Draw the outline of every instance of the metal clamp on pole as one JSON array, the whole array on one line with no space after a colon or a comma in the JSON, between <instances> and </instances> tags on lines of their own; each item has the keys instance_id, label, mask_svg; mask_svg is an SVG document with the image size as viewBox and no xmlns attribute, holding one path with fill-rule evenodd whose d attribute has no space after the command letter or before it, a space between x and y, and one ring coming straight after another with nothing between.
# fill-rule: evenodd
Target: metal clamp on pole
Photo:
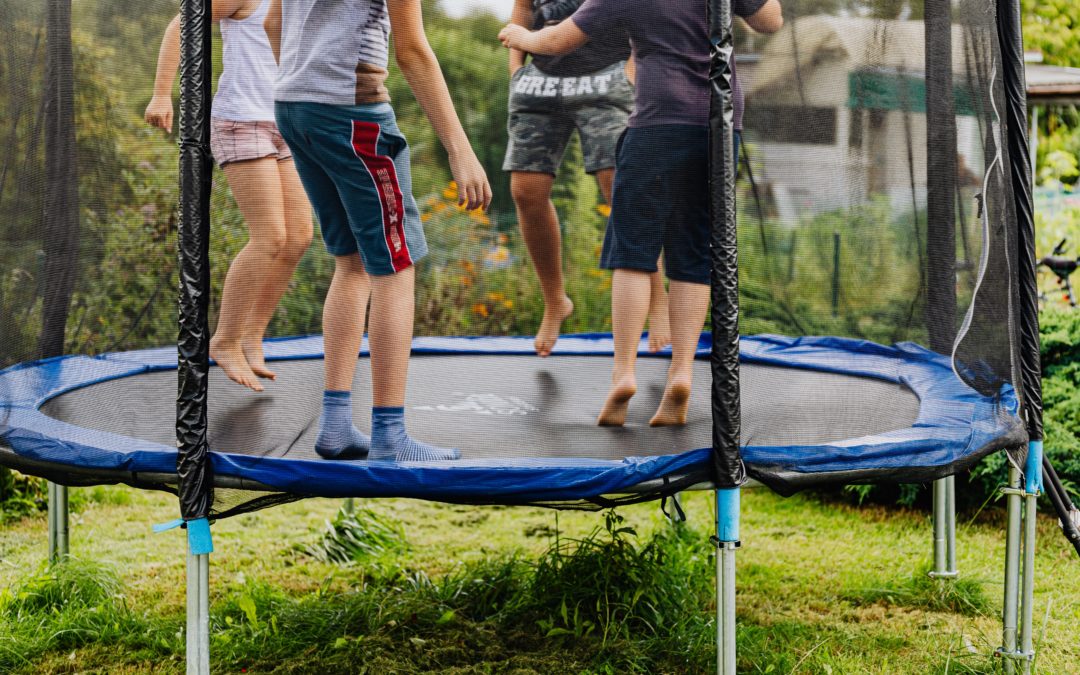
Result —
<instances>
[{"instance_id":1,"label":"metal clamp on pole","mask_svg":"<svg viewBox=\"0 0 1080 675\"><path fill-rule=\"evenodd\" d=\"M999 647L994 653L995 656L1007 660L1014 662L1033 662L1035 657L1034 651L1026 652L1020 650L1011 652Z\"/></svg>"}]
</instances>

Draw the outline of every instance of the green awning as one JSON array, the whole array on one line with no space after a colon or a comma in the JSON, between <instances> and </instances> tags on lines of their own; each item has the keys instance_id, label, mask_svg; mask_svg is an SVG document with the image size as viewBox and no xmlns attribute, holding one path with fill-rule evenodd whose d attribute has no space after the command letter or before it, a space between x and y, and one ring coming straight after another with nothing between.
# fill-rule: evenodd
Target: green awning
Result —
<instances>
[{"instance_id":1,"label":"green awning","mask_svg":"<svg viewBox=\"0 0 1080 675\"><path fill-rule=\"evenodd\" d=\"M923 76L891 72L871 71L856 71L849 74L849 92L848 107L855 109L904 110L919 113L926 113L926 84ZM970 89L960 85L954 85L954 98L957 115L972 116L976 114Z\"/></svg>"}]
</instances>

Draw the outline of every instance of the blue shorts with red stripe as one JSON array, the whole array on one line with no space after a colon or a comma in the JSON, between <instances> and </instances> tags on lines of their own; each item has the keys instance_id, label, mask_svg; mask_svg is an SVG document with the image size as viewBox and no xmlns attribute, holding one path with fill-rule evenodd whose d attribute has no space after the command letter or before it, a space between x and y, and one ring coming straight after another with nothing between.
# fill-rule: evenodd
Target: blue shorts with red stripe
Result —
<instances>
[{"instance_id":1,"label":"blue shorts with red stripe","mask_svg":"<svg viewBox=\"0 0 1080 675\"><path fill-rule=\"evenodd\" d=\"M427 255L427 246L416 201L412 195L409 150L406 140L398 128L393 108L387 103L355 106L343 106L304 102L279 102L274 106L277 124L293 154L296 168L316 214L327 249L335 257L359 253L369 275L387 275L402 271Z\"/></svg>"}]
</instances>

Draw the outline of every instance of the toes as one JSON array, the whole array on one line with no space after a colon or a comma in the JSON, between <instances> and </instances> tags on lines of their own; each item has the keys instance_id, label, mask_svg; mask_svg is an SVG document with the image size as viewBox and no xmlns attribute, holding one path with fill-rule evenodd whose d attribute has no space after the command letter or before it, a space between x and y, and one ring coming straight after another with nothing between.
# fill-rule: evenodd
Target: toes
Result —
<instances>
[{"instance_id":1,"label":"toes","mask_svg":"<svg viewBox=\"0 0 1080 675\"><path fill-rule=\"evenodd\" d=\"M255 366L251 366L253 372L256 376L273 381L277 380L276 379L276 373L264 367Z\"/></svg>"}]
</instances>

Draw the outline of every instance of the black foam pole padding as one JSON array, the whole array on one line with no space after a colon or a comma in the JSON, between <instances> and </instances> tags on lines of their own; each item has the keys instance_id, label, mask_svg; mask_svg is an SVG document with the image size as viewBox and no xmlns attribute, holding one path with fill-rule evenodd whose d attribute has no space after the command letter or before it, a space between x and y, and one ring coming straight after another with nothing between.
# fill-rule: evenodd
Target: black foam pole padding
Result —
<instances>
[{"instance_id":1,"label":"black foam pole padding","mask_svg":"<svg viewBox=\"0 0 1080 675\"><path fill-rule=\"evenodd\" d=\"M708 13L711 60L710 71L709 164L710 216L711 222L712 382L713 451L716 485L722 488L737 487L745 481L745 469L740 454L741 420L739 377L739 300L734 158L732 152L734 135L733 67L733 42L731 0L709 0Z\"/></svg>"},{"instance_id":2,"label":"black foam pole padding","mask_svg":"<svg viewBox=\"0 0 1080 675\"><path fill-rule=\"evenodd\" d=\"M1044 454L1043 461L1043 470L1047 494L1061 523L1063 534L1080 556L1080 530L1072 517L1075 510L1075 506L1072 501L1049 459Z\"/></svg>"},{"instance_id":3,"label":"black foam pole padding","mask_svg":"<svg viewBox=\"0 0 1080 675\"><path fill-rule=\"evenodd\" d=\"M210 271L209 250L212 162L209 143L210 135L212 63L211 54L211 0L181 0L181 90L179 124L180 168L180 213L178 239L179 273L179 311L177 429L180 515L186 520L209 517L213 502L213 483L208 455L207 426L207 399L209 360L209 323Z\"/></svg>"},{"instance_id":4,"label":"black foam pole padding","mask_svg":"<svg viewBox=\"0 0 1080 675\"><path fill-rule=\"evenodd\" d=\"M42 298L41 309L41 330L38 343L38 357L49 358L64 355L66 329L79 268L80 234L79 167L75 117L75 93L76 89L72 37L72 0L48 0L46 18L45 165L45 199L42 226L40 230L43 259L40 286Z\"/></svg>"},{"instance_id":5,"label":"black foam pole padding","mask_svg":"<svg viewBox=\"0 0 1080 675\"><path fill-rule=\"evenodd\" d=\"M1019 302L1017 317L1019 324L1019 361L1021 382L1020 387L1029 437L1034 441L1043 439L1041 368L1034 222L1032 194L1032 170L1029 154L1027 126L1024 57L1019 0L998 0L997 17L1005 98L1004 113L1009 163L1009 175L1015 207L1016 250Z\"/></svg>"},{"instance_id":6,"label":"black foam pole padding","mask_svg":"<svg viewBox=\"0 0 1080 675\"><path fill-rule=\"evenodd\" d=\"M957 301L956 284L956 221L957 135L953 77L953 27L950 0L926 0L924 11L926 82L925 102L926 106L927 212L926 301L925 318L931 350L941 354L952 355L956 333Z\"/></svg>"}]
</instances>

